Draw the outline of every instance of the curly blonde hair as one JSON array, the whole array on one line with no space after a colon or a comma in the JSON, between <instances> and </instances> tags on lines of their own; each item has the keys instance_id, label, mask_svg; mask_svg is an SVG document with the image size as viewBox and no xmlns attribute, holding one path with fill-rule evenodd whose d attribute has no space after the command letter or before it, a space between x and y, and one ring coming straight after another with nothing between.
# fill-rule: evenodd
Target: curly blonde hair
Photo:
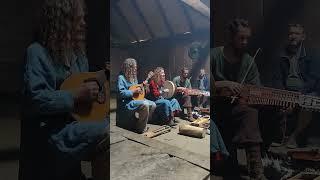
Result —
<instances>
[{"instance_id":1,"label":"curly blonde hair","mask_svg":"<svg viewBox=\"0 0 320 180\"><path fill-rule=\"evenodd\" d=\"M156 81L155 82L155 83L159 84L163 83L161 81L161 73L160 75L161 71L164 71L164 68L162 67L157 67L154 71L154 76L153 74L152 80Z\"/></svg>"},{"instance_id":2,"label":"curly blonde hair","mask_svg":"<svg viewBox=\"0 0 320 180\"><path fill-rule=\"evenodd\" d=\"M55 62L65 63L71 56L73 54L77 55L77 56L86 54L86 46L85 41L86 29L84 21L84 18L86 10L84 0L46 0L42 8L41 15L41 20L38 37L41 44L45 46L48 50L50 55ZM82 27L79 27L81 22L83 22Z\"/></svg>"}]
</instances>

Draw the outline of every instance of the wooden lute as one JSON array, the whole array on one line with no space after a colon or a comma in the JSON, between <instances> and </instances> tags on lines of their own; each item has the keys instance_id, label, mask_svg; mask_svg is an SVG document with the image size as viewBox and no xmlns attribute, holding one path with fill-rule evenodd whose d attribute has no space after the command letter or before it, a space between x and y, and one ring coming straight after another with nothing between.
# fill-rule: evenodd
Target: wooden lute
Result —
<instances>
[{"instance_id":1,"label":"wooden lute","mask_svg":"<svg viewBox=\"0 0 320 180\"><path fill-rule=\"evenodd\" d=\"M139 89L141 90L140 93L137 93L133 94L133 95L132 99L135 100L143 100L145 98L146 92L145 87L144 89L144 84L138 84L130 86L129 90L133 91L134 90ZM148 74L148 75L145 81L148 81L154 74L151 70Z\"/></svg>"},{"instance_id":2,"label":"wooden lute","mask_svg":"<svg viewBox=\"0 0 320 180\"><path fill-rule=\"evenodd\" d=\"M97 100L96 100L91 103L84 103L76 105L72 114L75 119L79 121L102 121L109 115L110 109L110 86L108 78L110 70L110 63L105 64L107 69L96 72L91 72L77 73L70 76L64 81L60 87L61 90L68 90L72 91L75 89L80 87L82 83L90 81L96 81L99 86L99 92Z\"/></svg>"}]
</instances>

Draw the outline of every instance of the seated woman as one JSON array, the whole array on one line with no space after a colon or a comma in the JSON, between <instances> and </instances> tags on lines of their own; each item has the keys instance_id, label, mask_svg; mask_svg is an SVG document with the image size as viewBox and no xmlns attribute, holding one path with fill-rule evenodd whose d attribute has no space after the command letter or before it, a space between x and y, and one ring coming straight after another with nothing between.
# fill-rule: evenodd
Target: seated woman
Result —
<instances>
[{"instance_id":1,"label":"seated woman","mask_svg":"<svg viewBox=\"0 0 320 180\"><path fill-rule=\"evenodd\" d=\"M107 117L102 121L90 121L86 122L78 121L70 115L77 109L78 105L86 103L90 104L98 98L99 87L97 83L93 82L85 82L79 87L73 91L69 90L61 90L60 87L63 81L72 74L89 71L88 60L86 54L86 30L85 13L86 7L83 0L45 0L43 6L41 13L42 20L39 26L39 31L38 38L26 49L26 62L24 72L22 121L21 128L21 158L19 162L19 179L29 180L48 179L53 180L76 179L84 178L81 172L81 160L96 159L92 156L99 156L103 167L97 169L105 169L102 173L104 177L108 178L107 169L110 166L104 162L107 162L108 155L107 151L101 152L96 152L96 148L102 139L108 140L109 132L109 121ZM93 172L93 177L97 180L96 172Z\"/></svg>"},{"instance_id":2,"label":"seated woman","mask_svg":"<svg viewBox=\"0 0 320 180\"><path fill-rule=\"evenodd\" d=\"M173 98L173 99L169 100L162 98L161 94L167 90L163 90L163 84L165 80L165 73L163 68L161 67L157 67L154 72L154 75L150 81L149 85L149 89L150 91L148 95L149 99L155 102L156 106L156 114L160 116L159 117L162 122L171 126L175 126L178 121L174 118L174 114L180 112L181 110L180 106L177 100Z\"/></svg>"},{"instance_id":3,"label":"seated woman","mask_svg":"<svg viewBox=\"0 0 320 180\"><path fill-rule=\"evenodd\" d=\"M146 99L142 100L133 100L133 96L137 93L139 93L142 91L140 89L130 90L128 89L132 86L138 84L137 77L137 63L135 59L129 58L124 61L122 67L122 71L118 77L117 88L118 93L117 98L117 112L116 125L122 128L134 131L138 133L144 133L147 129L147 122L152 119L152 115L157 105L152 101ZM133 118L136 112L140 115L137 120Z\"/></svg>"}]
</instances>

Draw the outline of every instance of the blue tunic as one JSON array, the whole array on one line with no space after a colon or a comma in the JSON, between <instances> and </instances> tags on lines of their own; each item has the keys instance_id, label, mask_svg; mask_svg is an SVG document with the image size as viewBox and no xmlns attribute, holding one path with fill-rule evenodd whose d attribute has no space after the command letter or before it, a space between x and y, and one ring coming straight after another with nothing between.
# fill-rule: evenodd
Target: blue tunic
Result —
<instances>
[{"instance_id":1,"label":"blue tunic","mask_svg":"<svg viewBox=\"0 0 320 180\"><path fill-rule=\"evenodd\" d=\"M157 116L157 120L159 120L161 124L165 119L165 121L169 119L172 115L174 111L181 111L181 108L178 101L175 99L174 98L170 100L166 99L164 99L161 95L161 90L162 88L160 84L160 86L153 80L152 79L149 83L149 89L148 98L156 103L156 108L155 113Z\"/></svg>"},{"instance_id":2,"label":"blue tunic","mask_svg":"<svg viewBox=\"0 0 320 180\"><path fill-rule=\"evenodd\" d=\"M161 120L168 119L174 111L182 111L179 104L177 100L173 98L174 99L169 100L165 99L162 97L161 97L155 101L156 105L156 109L155 112Z\"/></svg>"},{"instance_id":3,"label":"blue tunic","mask_svg":"<svg viewBox=\"0 0 320 180\"><path fill-rule=\"evenodd\" d=\"M130 83L132 82L127 81L123 75L119 75L118 80L117 87L118 85L118 91L120 104L119 104L121 109L123 109L123 108L130 111L135 111L141 105L146 102L150 104L150 105L155 103L146 99L142 100L134 100L132 99L133 95L132 91L128 89L132 86L138 84L138 82Z\"/></svg>"},{"instance_id":4,"label":"blue tunic","mask_svg":"<svg viewBox=\"0 0 320 180\"><path fill-rule=\"evenodd\" d=\"M130 83L132 82L127 81L124 75L120 74L118 77L117 86L117 95L118 93L117 100L117 126L124 127L122 128L132 129L134 125L132 123L132 118L134 114L138 109L141 105L145 104L151 106L156 106L154 102L146 99L142 100L134 100L132 99L133 95L132 91L128 89L134 85L138 84L138 82Z\"/></svg>"},{"instance_id":5,"label":"blue tunic","mask_svg":"<svg viewBox=\"0 0 320 180\"><path fill-rule=\"evenodd\" d=\"M51 151L54 152L56 157L61 157L60 162L56 165L61 167L61 170L68 171L75 163L85 158L92 149L95 144L102 138L109 124L107 119L102 122L79 122L72 119L70 115L74 106L74 102L72 93L66 90L58 90L61 84L71 73L84 72L88 72L88 62L86 56L78 56L74 55L69 67L62 64L53 63L48 51L38 43L33 43L27 49L25 70L24 75L24 87L23 91L24 103L24 121L26 129L24 131L26 136L31 137L44 136L48 143ZM24 138L26 141L21 143L30 144L35 143L32 138ZM46 134L36 134L37 132L32 129L37 129Z\"/></svg>"}]
</instances>

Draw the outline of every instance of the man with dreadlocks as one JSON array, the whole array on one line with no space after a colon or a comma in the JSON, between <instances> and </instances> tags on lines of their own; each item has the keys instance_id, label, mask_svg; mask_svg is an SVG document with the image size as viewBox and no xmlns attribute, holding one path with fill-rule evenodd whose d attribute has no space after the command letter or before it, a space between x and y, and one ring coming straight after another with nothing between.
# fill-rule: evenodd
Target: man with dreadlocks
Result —
<instances>
[{"instance_id":1,"label":"man with dreadlocks","mask_svg":"<svg viewBox=\"0 0 320 180\"><path fill-rule=\"evenodd\" d=\"M86 102L90 103L97 98L98 90L98 85L94 82L83 83L82 86L74 91L58 90L61 84L71 73L86 72L89 70L85 44L86 24L84 20L85 14L85 5L83 0L46 0L42 9L42 19L40 27L38 39L28 47L26 54L26 62L24 74L24 87L23 92L24 102L24 108L22 124L21 147L22 158L20 162L20 177L24 180L31 180L44 179L53 180L80 179L84 178L81 172L81 160L88 159L95 150L97 145L102 138L108 136L108 123L107 119L102 122L80 122L73 119L71 113L78 102ZM102 159L107 163L107 155L105 151L105 155ZM104 171L107 172L108 165L104 164L106 166ZM96 172L92 172L94 177Z\"/></svg>"},{"instance_id":2,"label":"man with dreadlocks","mask_svg":"<svg viewBox=\"0 0 320 180\"><path fill-rule=\"evenodd\" d=\"M243 103L239 102L231 104L230 99L222 97L217 97L214 101L215 120L222 134L224 141L231 156L230 162L231 167L228 169L238 170L238 165L236 155L236 151L238 147L243 147L245 148L250 179L258 180L265 179L263 171L263 167L261 157L260 145L262 142L258 121L258 111L255 109ZM223 47L218 47L213 49L211 67L217 93L222 90L226 89L236 96L241 90L241 83L247 71L249 71L244 83L247 84L260 85L259 74L256 64L253 61L253 66L249 69L248 69L253 60L246 50L251 31L248 22L242 19L234 19L227 27L227 44ZM227 175L235 175L239 176L239 172L235 173L227 173ZM239 179L239 177L233 177L230 179Z\"/></svg>"},{"instance_id":3,"label":"man with dreadlocks","mask_svg":"<svg viewBox=\"0 0 320 180\"><path fill-rule=\"evenodd\" d=\"M117 115L116 120L117 126L130 130L134 131L141 134L147 131L147 122L151 120L154 111L157 105L152 101L146 99L142 100L132 100L133 94L140 93L141 89L129 90L131 86L138 84L137 75L137 64L136 60L132 58L127 58L124 62L122 66L122 71L118 77L117 86L118 95L117 98ZM136 112L140 115L137 120L133 118ZM144 81L143 84L147 84Z\"/></svg>"},{"instance_id":4,"label":"man with dreadlocks","mask_svg":"<svg viewBox=\"0 0 320 180\"><path fill-rule=\"evenodd\" d=\"M181 111L181 109L178 101L174 98L173 98L169 100L162 97L162 94L167 91L167 89L163 89L163 86L166 79L165 78L165 73L164 68L160 67L157 67L154 71L154 75L150 81L149 84L150 93L148 94L148 98L156 103L156 112L155 112L161 120L161 123L165 123L171 126L177 125L175 124L179 121L177 121L174 116Z\"/></svg>"}]
</instances>

